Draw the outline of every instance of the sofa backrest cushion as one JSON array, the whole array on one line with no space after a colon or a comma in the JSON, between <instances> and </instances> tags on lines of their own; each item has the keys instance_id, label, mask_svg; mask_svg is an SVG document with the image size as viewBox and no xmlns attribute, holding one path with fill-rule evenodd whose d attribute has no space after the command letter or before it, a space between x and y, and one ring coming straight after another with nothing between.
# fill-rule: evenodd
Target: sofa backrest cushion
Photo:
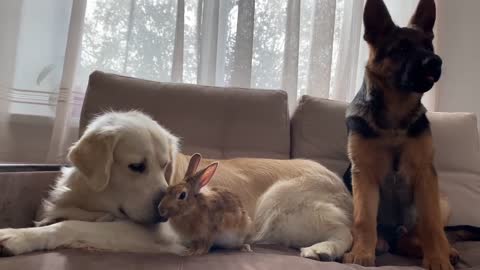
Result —
<instances>
[{"instance_id":1,"label":"sofa backrest cushion","mask_svg":"<svg viewBox=\"0 0 480 270\"><path fill-rule=\"evenodd\" d=\"M85 126L95 115L108 110L127 110L138 109L152 116L155 120L181 138L181 144L182 152L189 154L199 151L204 157L220 159L238 157L255 157L288 159L290 154L290 132L287 95L284 91L274 90L264 90L258 91L247 89L214 87L195 85L156 82L115 75L96 71L91 74L83 107L80 124L80 134L84 130Z\"/></svg>"},{"instance_id":2,"label":"sofa backrest cushion","mask_svg":"<svg viewBox=\"0 0 480 270\"><path fill-rule=\"evenodd\" d=\"M441 189L448 197L453 210L449 225L468 225L480 227L480 216L474 207L480 205L480 150L476 116L469 113L442 113L432 112L427 115L431 123L435 151L435 163L439 176ZM303 96L300 101L291 121L292 151L292 158L304 158L316 160L342 177L349 164L346 152L347 134L345 122L345 112L347 103L306 96Z\"/></svg>"}]
</instances>

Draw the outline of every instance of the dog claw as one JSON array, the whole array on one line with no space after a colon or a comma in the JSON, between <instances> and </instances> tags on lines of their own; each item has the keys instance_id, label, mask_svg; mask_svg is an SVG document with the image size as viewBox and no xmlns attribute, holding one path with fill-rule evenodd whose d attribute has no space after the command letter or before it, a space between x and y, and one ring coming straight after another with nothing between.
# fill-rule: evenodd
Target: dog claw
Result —
<instances>
[{"instance_id":1,"label":"dog claw","mask_svg":"<svg viewBox=\"0 0 480 270\"><path fill-rule=\"evenodd\" d=\"M453 266L452 265L449 260L431 259L424 259L424 263L423 264L425 269L430 270L454 270Z\"/></svg>"},{"instance_id":2,"label":"dog claw","mask_svg":"<svg viewBox=\"0 0 480 270\"><path fill-rule=\"evenodd\" d=\"M460 255L458 251L454 248L452 248L451 247L449 256L450 262L453 266L454 266L458 264L460 260Z\"/></svg>"},{"instance_id":3,"label":"dog claw","mask_svg":"<svg viewBox=\"0 0 480 270\"><path fill-rule=\"evenodd\" d=\"M375 257L373 254L363 253L357 253L351 252L344 255L344 257L343 262L349 264L355 264L367 267L370 267L375 266Z\"/></svg>"}]
</instances>

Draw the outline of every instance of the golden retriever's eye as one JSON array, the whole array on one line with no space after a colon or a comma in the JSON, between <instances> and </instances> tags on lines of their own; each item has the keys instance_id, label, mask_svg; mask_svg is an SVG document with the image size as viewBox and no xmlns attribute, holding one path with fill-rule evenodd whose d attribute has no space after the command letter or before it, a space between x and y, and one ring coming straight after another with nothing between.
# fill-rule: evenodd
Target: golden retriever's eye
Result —
<instances>
[{"instance_id":1,"label":"golden retriever's eye","mask_svg":"<svg viewBox=\"0 0 480 270\"><path fill-rule=\"evenodd\" d=\"M138 173L142 173L146 170L146 166L145 162L140 162L142 163L132 163L128 165L128 168L132 171Z\"/></svg>"},{"instance_id":2,"label":"golden retriever's eye","mask_svg":"<svg viewBox=\"0 0 480 270\"><path fill-rule=\"evenodd\" d=\"M178 200L185 200L187 196L186 192L181 192L178 197Z\"/></svg>"}]
</instances>

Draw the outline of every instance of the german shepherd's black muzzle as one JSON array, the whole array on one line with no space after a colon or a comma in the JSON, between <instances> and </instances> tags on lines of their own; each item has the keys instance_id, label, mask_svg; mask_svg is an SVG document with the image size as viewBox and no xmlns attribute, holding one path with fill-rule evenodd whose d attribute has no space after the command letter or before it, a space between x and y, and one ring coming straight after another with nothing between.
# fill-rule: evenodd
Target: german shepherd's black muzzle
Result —
<instances>
[{"instance_id":1,"label":"german shepherd's black muzzle","mask_svg":"<svg viewBox=\"0 0 480 270\"><path fill-rule=\"evenodd\" d=\"M407 91L411 91L419 93L424 93L430 90L433 86L440 78L442 71L442 59L437 55L429 51L422 48L412 53L414 55L407 56L404 61L404 67L400 74L400 79L399 88Z\"/></svg>"}]
</instances>

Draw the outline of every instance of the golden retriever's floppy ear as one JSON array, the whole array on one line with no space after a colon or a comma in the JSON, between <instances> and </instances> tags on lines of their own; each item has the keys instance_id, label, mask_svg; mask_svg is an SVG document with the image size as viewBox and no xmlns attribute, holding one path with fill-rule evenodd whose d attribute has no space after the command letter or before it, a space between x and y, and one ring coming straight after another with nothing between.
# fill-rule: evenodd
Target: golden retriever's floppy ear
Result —
<instances>
[{"instance_id":1,"label":"golden retriever's floppy ear","mask_svg":"<svg viewBox=\"0 0 480 270\"><path fill-rule=\"evenodd\" d=\"M177 155L179 151L179 139L173 135L170 134L169 137L168 142L170 150L169 153L169 159L170 159L166 166L164 174L167 184L171 184L172 178L175 172L176 166L176 161Z\"/></svg>"},{"instance_id":2,"label":"golden retriever's floppy ear","mask_svg":"<svg viewBox=\"0 0 480 270\"><path fill-rule=\"evenodd\" d=\"M113 151L117 140L116 135L112 132L103 132L87 131L87 134L81 137L80 140L73 145L68 154L68 158L79 171L85 176L85 180L88 186L93 190L97 192L103 191L108 185L110 178L111 166L113 162Z\"/></svg>"}]
</instances>

